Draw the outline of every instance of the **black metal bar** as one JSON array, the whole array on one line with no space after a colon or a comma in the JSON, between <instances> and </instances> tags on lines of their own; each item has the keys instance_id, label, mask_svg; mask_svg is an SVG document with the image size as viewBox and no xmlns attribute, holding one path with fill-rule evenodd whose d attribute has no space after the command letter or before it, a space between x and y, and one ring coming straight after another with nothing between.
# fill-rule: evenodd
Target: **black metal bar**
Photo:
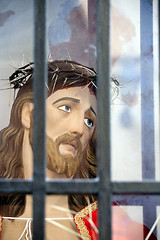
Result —
<instances>
[{"instance_id":1,"label":"black metal bar","mask_svg":"<svg viewBox=\"0 0 160 240\"><path fill-rule=\"evenodd\" d=\"M99 185L100 184L98 178L97 178L93 180L73 179L75 180L46 181L44 189L45 187L46 194L54 194L71 193L69 192L76 193L98 193ZM132 182L117 182L113 181L115 182L111 182L110 189L111 193L114 194L136 194L140 195L145 194L155 195L160 194L160 182L149 181L139 182L140 181ZM28 180L8 179L1 179L0 182L0 193L7 193L11 192L16 193L32 193L33 190L35 190L35 185L34 185L32 180Z\"/></svg>"},{"instance_id":2,"label":"black metal bar","mask_svg":"<svg viewBox=\"0 0 160 240\"><path fill-rule=\"evenodd\" d=\"M160 194L160 182L153 182L149 181L141 182L111 182L110 185L110 189L108 189L105 185L102 190L101 182L96 181L92 181L88 182L87 179L85 184L85 180L78 180L77 178L77 181L72 180L64 181L56 181L56 185L55 186L55 182L51 182L47 183L46 190L47 193L63 193L65 190L65 193L69 193L70 191L76 193L83 193L88 191L88 193L97 193L98 189L105 191L109 191L114 194ZM81 186L81 184L83 186L83 190Z\"/></svg>"},{"instance_id":3,"label":"black metal bar","mask_svg":"<svg viewBox=\"0 0 160 240\"><path fill-rule=\"evenodd\" d=\"M98 194L99 187L99 183L98 179L92 180L79 179L76 179L72 180L68 180L56 181L50 182L52 181L47 182L46 187L46 192L49 194L54 193L58 194L77 193L87 194L86 193L90 194L93 193Z\"/></svg>"},{"instance_id":4,"label":"black metal bar","mask_svg":"<svg viewBox=\"0 0 160 240\"><path fill-rule=\"evenodd\" d=\"M130 194L134 193L141 194L160 194L160 182L148 181L140 182L136 181L138 182L112 182L112 190L113 194Z\"/></svg>"},{"instance_id":5,"label":"black metal bar","mask_svg":"<svg viewBox=\"0 0 160 240\"><path fill-rule=\"evenodd\" d=\"M32 180L28 181L26 181L22 179L1 179L0 182L0 193L23 193L28 194L32 193L33 186L33 182Z\"/></svg>"},{"instance_id":6,"label":"black metal bar","mask_svg":"<svg viewBox=\"0 0 160 240\"><path fill-rule=\"evenodd\" d=\"M34 166L34 174L33 189L34 187L33 196L33 239L37 240L37 239L41 240L45 238L45 225L44 221L45 213L44 208L45 210L45 171L46 167L45 162L46 149L45 138L45 103L46 95L45 86L45 82L47 78L46 67L47 66L46 59L46 4L45 0L35 0L34 3L34 59L35 63L34 84L34 100L33 137Z\"/></svg>"},{"instance_id":7,"label":"black metal bar","mask_svg":"<svg viewBox=\"0 0 160 240\"><path fill-rule=\"evenodd\" d=\"M97 177L96 179L92 179L85 180L85 179L63 180L65 179L50 181L46 181L45 184L45 192L48 194L60 194L65 193L63 194L72 193L98 193L99 186L99 182ZM33 184L33 180L15 179L1 179L0 182L0 193L10 193L8 192L17 193L23 193L27 194L31 193L37 189L35 189L36 185Z\"/></svg>"},{"instance_id":8,"label":"black metal bar","mask_svg":"<svg viewBox=\"0 0 160 240\"><path fill-rule=\"evenodd\" d=\"M98 81L98 134L97 154L98 164L98 175L100 179L99 190L99 235L99 239L102 240L104 239L109 240L111 239L111 200L110 165L110 125L111 127L110 120L110 53L110 0L102 0L97 2L97 54L98 54L97 59Z\"/></svg>"}]
</instances>

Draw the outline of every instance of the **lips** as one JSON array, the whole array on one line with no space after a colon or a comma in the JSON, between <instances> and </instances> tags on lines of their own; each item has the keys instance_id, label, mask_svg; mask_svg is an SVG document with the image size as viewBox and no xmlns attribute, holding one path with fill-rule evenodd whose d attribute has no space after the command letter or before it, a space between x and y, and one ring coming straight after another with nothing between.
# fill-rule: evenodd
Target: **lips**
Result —
<instances>
[{"instance_id":1,"label":"lips","mask_svg":"<svg viewBox=\"0 0 160 240\"><path fill-rule=\"evenodd\" d=\"M62 142L59 146L59 153L63 155L70 154L71 154L74 159L77 155L78 153L78 143L77 145L76 141L64 141L66 142Z\"/></svg>"},{"instance_id":2,"label":"lips","mask_svg":"<svg viewBox=\"0 0 160 240\"><path fill-rule=\"evenodd\" d=\"M71 146L71 149L74 148L72 149L77 150L78 146L75 142L63 142L62 145L67 146L70 148Z\"/></svg>"},{"instance_id":3,"label":"lips","mask_svg":"<svg viewBox=\"0 0 160 240\"><path fill-rule=\"evenodd\" d=\"M76 151L78 147L78 146L76 142L64 142L66 143L62 143L64 144L73 146L75 149Z\"/></svg>"},{"instance_id":4,"label":"lips","mask_svg":"<svg viewBox=\"0 0 160 240\"><path fill-rule=\"evenodd\" d=\"M80 140L76 137L68 133L66 133L62 135L57 138L55 142L56 142L57 150L59 153L63 155L63 154L67 154L67 151L72 152L72 155L76 156L76 155L81 153L82 149L82 146Z\"/></svg>"}]
</instances>

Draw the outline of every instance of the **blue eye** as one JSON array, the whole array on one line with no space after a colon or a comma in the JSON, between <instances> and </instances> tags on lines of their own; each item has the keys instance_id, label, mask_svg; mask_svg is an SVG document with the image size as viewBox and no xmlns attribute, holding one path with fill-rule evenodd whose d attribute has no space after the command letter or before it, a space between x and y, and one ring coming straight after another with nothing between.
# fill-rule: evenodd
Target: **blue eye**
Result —
<instances>
[{"instance_id":1,"label":"blue eye","mask_svg":"<svg viewBox=\"0 0 160 240\"><path fill-rule=\"evenodd\" d=\"M93 126L93 121L90 119L86 119L88 118L84 119L85 124L90 128Z\"/></svg>"},{"instance_id":2,"label":"blue eye","mask_svg":"<svg viewBox=\"0 0 160 240\"><path fill-rule=\"evenodd\" d=\"M68 106L64 105L64 106L59 107L59 109L65 111L66 112L70 112L71 110L72 109Z\"/></svg>"}]
</instances>

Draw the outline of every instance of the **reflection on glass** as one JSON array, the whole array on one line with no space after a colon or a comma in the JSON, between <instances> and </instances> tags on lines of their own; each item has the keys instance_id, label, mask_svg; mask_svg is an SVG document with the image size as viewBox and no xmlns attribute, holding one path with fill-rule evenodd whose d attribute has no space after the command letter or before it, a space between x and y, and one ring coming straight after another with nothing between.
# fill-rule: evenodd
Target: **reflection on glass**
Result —
<instances>
[{"instance_id":1,"label":"reflection on glass","mask_svg":"<svg viewBox=\"0 0 160 240\"><path fill-rule=\"evenodd\" d=\"M96 46L96 0L89 1L85 0L66 1L62 0L58 1L54 0L49 0L51 1L47 1L47 12L48 40L49 58L53 60L58 59L65 59L77 61L85 65L96 68L96 59L97 55Z\"/></svg>"},{"instance_id":2,"label":"reflection on glass","mask_svg":"<svg viewBox=\"0 0 160 240\"><path fill-rule=\"evenodd\" d=\"M112 232L113 236L118 237L123 236L123 235L127 237L126 239L146 239L144 240L153 239L151 240L159 239L158 236L158 228L157 221L159 217L158 216L156 212L157 207L159 203L159 198L158 196L150 195L117 195L113 196L112 219Z\"/></svg>"}]
</instances>

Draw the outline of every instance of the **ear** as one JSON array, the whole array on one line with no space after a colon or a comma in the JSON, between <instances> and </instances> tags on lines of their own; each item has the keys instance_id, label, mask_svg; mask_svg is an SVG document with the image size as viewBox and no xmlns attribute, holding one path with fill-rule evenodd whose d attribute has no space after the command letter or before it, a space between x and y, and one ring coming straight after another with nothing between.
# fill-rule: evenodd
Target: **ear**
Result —
<instances>
[{"instance_id":1,"label":"ear","mask_svg":"<svg viewBox=\"0 0 160 240\"><path fill-rule=\"evenodd\" d=\"M31 121L31 116L33 108L33 103L29 102L28 102L24 104L22 110L22 114L21 119L23 127L27 129L30 129Z\"/></svg>"}]
</instances>

